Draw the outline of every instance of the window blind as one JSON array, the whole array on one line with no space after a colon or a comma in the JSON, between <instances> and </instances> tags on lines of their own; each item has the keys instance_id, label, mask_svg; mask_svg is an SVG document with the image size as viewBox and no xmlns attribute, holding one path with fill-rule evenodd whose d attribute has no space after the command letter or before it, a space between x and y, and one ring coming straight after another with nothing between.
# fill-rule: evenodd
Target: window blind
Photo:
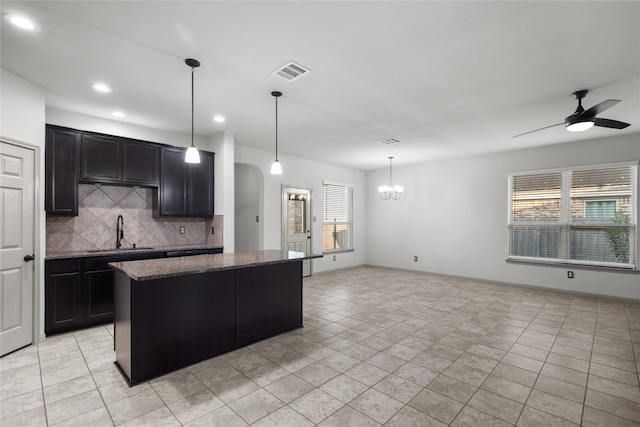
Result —
<instances>
[{"instance_id":1,"label":"window blind","mask_svg":"<svg viewBox=\"0 0 640 427\"><path fill-rule=\"evenodd\" d=\"M352 209L352 194L353 190L351 186L327 183L323 183L323 252L353 250L352 239L353 226Z\"/></svg>"},{"instance_id":2,"label":"window blind","mask_svg":"<svg viewBox=\"0 0 640 427\"><path fill-rule=\"evenodd\" d=\"M572 170L509 176L510 197L509 212L509 258L629 268L636 268L636 221L637 165Z\"/></svg>"}]
</instances>

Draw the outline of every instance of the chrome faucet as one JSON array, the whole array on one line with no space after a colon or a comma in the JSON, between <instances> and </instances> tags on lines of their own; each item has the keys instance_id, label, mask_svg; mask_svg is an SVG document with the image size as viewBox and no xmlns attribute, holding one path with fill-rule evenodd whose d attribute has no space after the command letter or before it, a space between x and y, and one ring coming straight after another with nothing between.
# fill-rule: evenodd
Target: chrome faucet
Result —
<instances>
[{"instance_id":1,"label":"chrome faucet","mask_svg":"<svg viewBox=\"0 0 640 427\"><path fill-rule=\"evenodd\" d=\"M118 249L121 247L122 241L124 235L123 228L124 227L122 214L117 217L116 238L116 249Z\"/></svg>"}]
</instances>

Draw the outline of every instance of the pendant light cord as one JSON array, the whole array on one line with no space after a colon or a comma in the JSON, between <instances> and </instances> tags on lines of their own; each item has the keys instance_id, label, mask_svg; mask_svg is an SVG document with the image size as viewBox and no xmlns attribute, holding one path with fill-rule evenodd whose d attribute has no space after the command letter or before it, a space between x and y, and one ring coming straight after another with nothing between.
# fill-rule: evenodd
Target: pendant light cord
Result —
<instances>
[{"instance_id":1,"label":"pendant light cord","mask_svg":"<svg viewBox=\"0 0 640 427\"><path fill-rule=\"evenodd\" d=\"M276 148L275 152L276 156L275 160L278 161L278 97L275 97L275 123L276 127L275 132Z\"/></svg>"},{"instance_id":2,"label":"pendant light cord","mask_svg":"<svg viewBox=\"0 0 640 427\"><path fill-rule=\"evenodd\" d=\"M192 68L191 85L191 137L191 146L194 146L194 67L190 67Z\"/></svg>"},{"instance_id":3,"label":"pendant light cord","mask_svg":"<svg viewBox=\"0 0 640 427\"><path fill-rule=\"evenodd\" d=\"M392 163L391 165L393 157L389 157L390 163L390 175L389 186L392 187Z\"/></svg>"}]
</instances>

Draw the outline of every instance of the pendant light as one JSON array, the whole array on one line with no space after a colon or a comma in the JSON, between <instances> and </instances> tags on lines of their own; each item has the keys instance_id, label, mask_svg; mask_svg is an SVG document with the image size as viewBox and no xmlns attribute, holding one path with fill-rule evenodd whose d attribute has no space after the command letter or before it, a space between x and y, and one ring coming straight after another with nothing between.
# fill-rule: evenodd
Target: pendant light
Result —
<instances>
[{"instance_id":1,"label":"pendant light","mask_svg":"<svg viewBox=\"0 0 640 427\"><path fill-rule=\"evenodd\" d=\"M283 94L278 91L274 91L270 93L275 99L275 123L276 127L275 138L276 145L275 154L275 160L271 167L271 174L276 175L282 175L282 168L280 163L278 160L278 98Z\"/></svg>"},{"instance_id":2,"label":"pendant light","mask_svg":"<svg viewBox=\"0 0 640 427\"><path fill-rule=\"evenodd\" d=\"M398 185L393 185L392 182L392 164L391 164L393 157L390 156L389 159L390 164L389 171L389 185L379 186L378 190L383 200L399 200L403 192L403 187Z\"/></svg>"},{"instance_id":3,"label":"pendant light","mask_svg":"<svg viewBox=\"0 0 640 427\"><path fill-rule=\"evenodd\" d=\"M191 145L187 150L185 156L185 163L200 163L200 158L199 153L197 149L194 144L194 69L200 66L200 62L194 59L186 59L185 62L191 69Z\"/></svg>"}]
</instances>

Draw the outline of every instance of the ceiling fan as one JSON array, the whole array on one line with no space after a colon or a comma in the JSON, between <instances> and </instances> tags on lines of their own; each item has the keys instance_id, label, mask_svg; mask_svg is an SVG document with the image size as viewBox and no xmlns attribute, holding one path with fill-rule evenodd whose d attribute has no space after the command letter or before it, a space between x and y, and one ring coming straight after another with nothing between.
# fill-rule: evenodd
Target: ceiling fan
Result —
<instances>
[{"instance_id":1,"label":"ceiling fan","mask_svg":"<svg viewBox=\"0 0 640 427\"><path fill-rule=\"evenodd\" d=\"M596 115L616 105L621 100L613 99L608 99L586 110L582 106L582 100L587 94L589 90L581 90L573 93L574 98L578 100L578 106L574 113L565 118L563 122L544 127L513 136L514 138L549 128L565 124L566 129L573 132L585 131L595 126L617 129L623 129L631 125L628 123L609 119L597 118Z\"/></svg>"}]
</instances>

